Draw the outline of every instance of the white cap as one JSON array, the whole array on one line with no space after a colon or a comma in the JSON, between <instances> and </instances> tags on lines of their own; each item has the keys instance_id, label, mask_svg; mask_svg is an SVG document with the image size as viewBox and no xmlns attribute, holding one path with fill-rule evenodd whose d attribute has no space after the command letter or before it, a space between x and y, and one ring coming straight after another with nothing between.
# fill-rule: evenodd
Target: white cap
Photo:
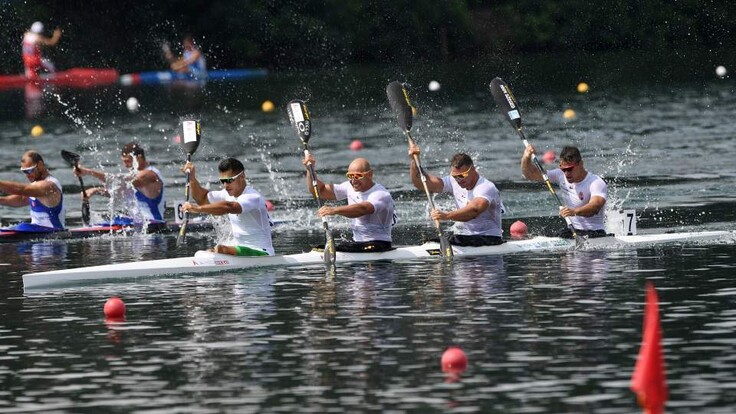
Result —
<instances>
[{"instance_id":1,"label":"white cap","mask_svg":"<svg viewBox=\"0 0 736 414\"><path fill-rule=\"evenodd\" d=\"M43 32L44 27L42 23L38 21L37 21L32 24L30 31L33 33L39 34Z\"/></svg>"}]
</instances>

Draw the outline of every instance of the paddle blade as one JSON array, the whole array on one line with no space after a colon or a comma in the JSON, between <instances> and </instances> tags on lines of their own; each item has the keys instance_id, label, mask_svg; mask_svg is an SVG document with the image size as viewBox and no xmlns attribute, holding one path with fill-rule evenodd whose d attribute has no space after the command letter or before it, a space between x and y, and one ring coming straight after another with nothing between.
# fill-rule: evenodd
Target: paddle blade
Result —
<instances>
[{"instance_id":1,"label":"paddle blade","mask_svg":"<svg viewBox=\"0 0 736 414\"><path fill-rule=\"evenodd\" d=\"M85 226L89 226L90 222L90 210L89 201L88 199L84 199L82 203L82 220Z\"/></svg>"},{"instance_id":2,"label":"paddle blade","mask_svg":"<svg viewBox=\"0 0 736 414\"><path fill-rule=\"evenodd\" d=\"M291 125L294 127L299 137L304 144L308 143L311 136L311 119L306 104L300 100L291 100L287 106L287 111Z\"/></svg>"},{"instance_id":3,"label":"paddle blade","mask_svg":"<svg viewBox=\"0 0 736 414\"><path fill-rule=\"evenodd\" d=\"M491 81L490 86L491 93L499 109L504 116L516 130L520 130L522 126L521 114L516 100L508 85L500 78L496 77Z\"/></svg>"},{"instance_id":4,"label":"paddle blade","mask_svg":"<svg viewBox=\"0 0 736 414\"><path fill-rule=\"evenodd\" d=\"M407 131L411 130L413 118L412 107L410 103L406 89L403 84L397 81L390 82L386 89L388 100L391 107L397 117L398 123L402 130Z\"/></svg>"},{"instance_id":5,"label":"paddle blade","mask_svg":"<svg viewBox=\"0 0 736 414\"><path fill-rule=\"evenodd\" d=\"M76 166L78 163L80 159L80 155L66 150L61 150L61 155L64 160L69 164L72 166Z\"/></svg>"},{"instance_id":6,"label":"paddle blade","mask_svg":"<svg viewBox=\"0 0 736 414\"><path fill-rule=\"evenodd\" d=\"M182 128L183 132L182 137L182 146L185 152L189 155L193 154L196 150L200 142L201 136L201 129L200 122L196 120L186 120L182 122Z\"/></svg>"},{"instance_id":7,"label":"paddle blade","mask_svg":"<svg viewBox=\"0 0 736 414\"><path fill-rule=\"evenodd\" d=\"M454 257L454 254L449 240L447 236L440 231L440 245L441 255L446 258L450 259Z\"/></svg>"},{"instance_id":8,"label":"paddle blade","mask_svg":"<svg viewBox=\"0 0 736 414\"><path fill-rule=\"evenodd\" d=\"M336 248L334 239L330 230L326 230L326 241L324 251L324 260L325 266L327 270L331 270L335 268L336 262Z\"/></svg>"}]
</instances>

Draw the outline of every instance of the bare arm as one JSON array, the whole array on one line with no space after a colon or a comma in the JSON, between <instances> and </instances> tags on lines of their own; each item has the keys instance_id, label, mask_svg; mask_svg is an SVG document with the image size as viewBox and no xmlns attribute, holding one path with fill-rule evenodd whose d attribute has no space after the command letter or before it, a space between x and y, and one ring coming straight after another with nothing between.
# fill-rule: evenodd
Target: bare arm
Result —
<instances>
[{"instance_id":1,"label":"bare arm","mask_svg":"<svg viewBox=\"0 0 736 414\"><path fill-rule=\"evenodd\" d=\"M417 189L424 190L419 169L416 162L420 153L420 148L415 145L409 145L410 167L410 174L413 184ZM444 187L444 183L441 178L429 174L424 171L428 190L432 193L440 193Z\"/></svg>"},{"instance_id":2,"label":"bare arm","mask_svg":"<svg viewBox=\"0 0 736 414\"><path fill-rule=\"evenodd\" d=\"M45 197L59 192L58 188L52 181L38 181L27 184L11 181L0 181L0 192L8 194L17 195L25 197Z\"/></svg>"},{"instance_id":3,"label":"bare arm","mask_svg":"<svg viewBox=\"0 0 736 414\"><path fill-rule=\"evenodd\" d=\"M582 206L575 208L564 207L564 208L560 210L560 214L562 217L577 216L590 217L598 213L604 206L606 202L606 199L600 196L592 196L589 202Z\"/></svg>"},{"instance_id":4,"label":"bare arm","mask_svg":"<svg viewBox=\"0 0 736 414\"><path fill-rule=\"evenodd\" d=\"M0 205L12 207L19 207L28 206L29 202L28 198L23 196L17 195L9 195L0 197Z\"/></svg>"},{"instance_id":5,"label":"bare arm","mask_svg":"<svg viewBox=\"0 0 736 414\"><path fill-rule=\"evenodd\" d=\"M61 36L62 33L60 28L56 28L53 33L52 37L50 38L42 37L40 41L43 45L48 46L55 46L59 43Z\"/></svg>"},{"instance_id":6,"label":"bare arm","mask_svg":"<svg viewBox=\"0 0 736 414\"><path fill-rule=\"evenodd\" d=\"M536 181L543 181L543 177L541 172L534 164L532 160L532 155L536 152L533 146L529 145L526 148L521 159L521 168L523 176L529 180Z\"/></svg>"},{"instance_id":7,"label":"bare arm","mask_svg":"<svg viewBox=\"0 0 736 414\"><path fill-rule=\"evenodd\" d=\"M183 206L185 211L214 215L218 216L228 214L238 214L242 213L242 207L239 202L229 201L217 201L219 202L209 203L201 205L196 205L187 203Z\"/></svg>"},{"instance_id":8,"label":"bare arm","mask_svg":"<svg viewBox=\"0 0 736 414\"><path fill-rule=\"evenodd\" d=\"M196 170L194 164L188 162L181 170L184 174L188 168L190 171L190 192L193 199L201 206L209 204L209 199L208 201L207 195L209 191L201 186L200 182L196 179Z\"/></svg>"},{"instance_id":9,"label":"bare arm","mask_svg":"<svg viewBox=\"0 0 736 414\"><path fill-rule=\"evenodd\" d=\"M332 184L326 184L317 178L316 182L319 194L320 199L327 200L335 200L336 198ZM307 189L313 197L315 196L314 192L314 188L312 180L312 176L308 165L311 164L312 168L316 168L316 162L313 156L311 154L304 158L303 163L305 166L307 171L306 176Z\"/></svg>"},{"instance_id":10,"label":"bare arm","mask_svg":"<svg viewBox=\"0 0 736 414\"><path fill-rule=\"evenodd\" d=\"M472 220L489 208L491 204L487 199L479 197L469 202L465 207L455 210L447 212L443 212L435 209L432 213L432 218L436 220L445 221L449 220L453 221L464 222Z\"/></svg>"},{"instance_id":11,"label":"bare arm","mask_svg":"<svg viewBox=\"0 0 736 414\"><path fill-rule=\"evenodd\" d=\"M99 180L104 183L106 180L106 173L102 171L88 168L78 164L77 168L74 168L73 171L76 176L91 175Z\"/></svg>"},{"instance_id":12,"label":"bare arm","mask_svg":"<svg viewBox=\"0 0 736 414\"><path fill-rule=\"evenodd\" d=\"M369 202L365 201L363 202L349 205L333 207L329 206L324 206L318 211L318 215L322 217L330 215L340 215L349 218L356 218L376 212L374 206Z\"/></svg>"}]
</instances>

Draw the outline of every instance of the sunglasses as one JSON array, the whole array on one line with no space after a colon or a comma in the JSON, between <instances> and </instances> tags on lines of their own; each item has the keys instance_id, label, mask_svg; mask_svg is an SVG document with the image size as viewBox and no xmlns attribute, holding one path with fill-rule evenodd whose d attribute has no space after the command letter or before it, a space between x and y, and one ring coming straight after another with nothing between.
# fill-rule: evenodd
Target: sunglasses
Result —
<instances>
[{"instance_id":1,"label":"sunglasses","mask_svg":"<svg viewBox=\"0 0 736 414\"><path fill-rule=\"evenodd\" d=\"M457 180L464 179L469 175L473 167L472 164L466 171L461 173L455 174L451 174L452 177Z\"/></svg>"},{"instance_id":2,"label":"sunglasses","mask_svg":"<svg viewBox=\"0 0 736 414\"><path fill-rule=\"evenodd\" d=\"M241 172L237 174L234 176L226 178L220 178L219 180L221 184L229 184L235 181L239 176L243 175L244 171L241 171Z\"/></svg>"},{"instance_id":3,"label":"sunglasses","mask_svg":"<svg viewBox=\"0 0 736 414\"><path fill-rule=\"evenodd\" d=\"M371 170L365 172L361 172L349 173L351 172L346 173L346 177L350 180L360 180L364 178L367 174L371 172Z\"/></svg>"},{"instance_id":4,"label":"sunglasses","mask_svg":"<svg viewBox=\"0 0 736 414\"><path fill-rule=\"evenodd\" d=\"M27 175L31 175L35 170L37 166L37 164L33 165L33 166L25 168L20 168L20 170L23 174Z\"/></svg>"},{"instance_id":5,"label":"sunglasses","mask_svg":"<svg viewBox=\"0 0 736 414\"><path fill-rule=\"evenodd\" d=\"M573 164L572 166L566 167L560 167L560 169L563 173L567 173L573 170L578 164Z\"/></svg>"}]
</instances>

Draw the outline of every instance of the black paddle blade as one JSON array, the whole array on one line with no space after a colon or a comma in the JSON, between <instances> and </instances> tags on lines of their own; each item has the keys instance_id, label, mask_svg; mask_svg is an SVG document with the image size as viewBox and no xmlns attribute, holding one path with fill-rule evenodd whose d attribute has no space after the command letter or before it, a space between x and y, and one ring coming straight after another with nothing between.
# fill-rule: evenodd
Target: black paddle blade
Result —
<instances>
[{"instance_id":1,"label":"black paddle blade","mask_svg":"<svg viewBox=\"0 0 736 414\"><path fill-rule=\"evenodd\" d=\"M395 81L389 83L386 90L389 103L397 118L399 126L405 131L411 131L413 116L412 107L409 100L407 92L402 83Z\"/></svg>"},{"instance_id":2,"label":"black paddle blade","mask_svg":"<svg viewBox=\"0 0 736 414\"><path fill-rule=\"evenodd\" d=\"M200 142L201 136L201 126L199 120L183 120L182 123L182 146L185 152L189 155L193 154L197 149Z\"/></svg>"},{"instance_id":3,"label":"black paddle blade","mask_svg":"<svg viewBox=\"0 0 736 414\"><path fill-rule=\"evenodd\" d=\"M304 144L308 143L311 136L311 119L306 104L300 100L291 100L287 106L287 111L291 125L294 127L299 137Z\"/></svg>"},{"instance_id":4,"label":"black paddle blade","mask_svg":"<svg viewBox=\"0 0 736 414\"><path fill-rule=\"evenodd\" d=\"M520 130L522 126L521 114L516 100L508 86L502 79L496 77L491 81L490 86L491 93L499 109L505 117L516 130Z\"/></svg>"},{"instance_id":5,"label":"black paddle blade","mask_svg":"<svg viewBox=\"0 0 736 414\"><path fill-rule=\"evenodd\" d=\"M90 222L90 211L89 200L85 199L82 203L82 219L85 226L89 226Z\"/></svg>"},{"instance_id":6,"label":"black paddle blade","mask_svg":"<svg viewBox=\"0 0 736 414\"><path fill-rule=\"evenodd\" d=\"M80 159L80 155L66 150L61 150L61 155L64 160L69 164L76 167Z\"/></svg>"}]
</instances>

